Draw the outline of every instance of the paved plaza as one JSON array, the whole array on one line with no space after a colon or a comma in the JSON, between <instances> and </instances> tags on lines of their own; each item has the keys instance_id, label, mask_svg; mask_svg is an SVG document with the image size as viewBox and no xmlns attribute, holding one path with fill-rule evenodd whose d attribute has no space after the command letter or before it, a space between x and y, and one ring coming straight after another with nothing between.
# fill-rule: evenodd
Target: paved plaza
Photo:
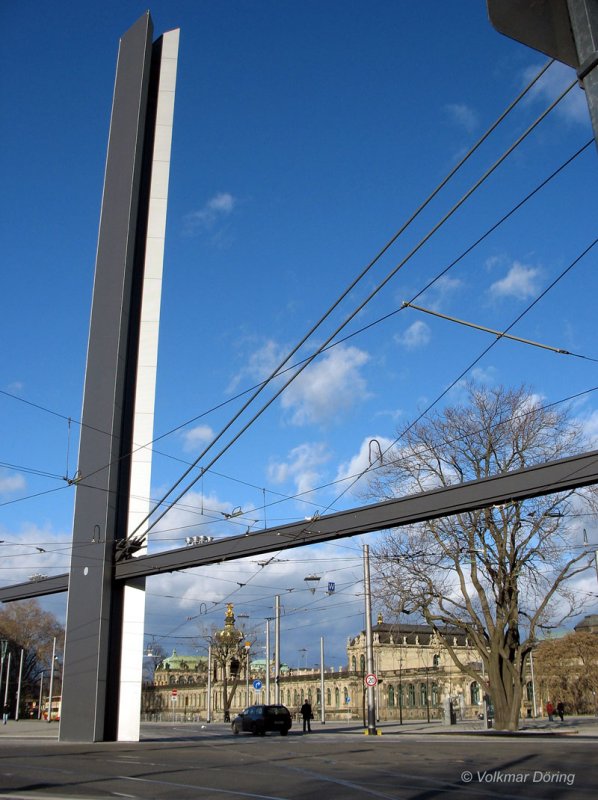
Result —
<instances>
[{"instance_id":1,"label":"paved plaza","mask_svg":"<svg viewBox=\"0 0 598 800\"><path fill-rule=\"evenodd\" d=\"M515 735L481 729L481 723L460 723L455 726L431 723L382 724L377 736L364 735L363 726L342 723L314 724L314 733L303 735L296 725L288 736L234 736L225 723L154 723L142 725L142 740L138 743L69 744L57 742L57 724L34 721L10 722L0 728L0 797L24 800L121 797L160 800L222 800L238 798L262 798L266 800L361 800L365 798L401 799L526 797L537 798L590 798L596 797L594 766L598 739L598 718L566 718L564 722L530 721Z\"/></svg>"}]
</instances>

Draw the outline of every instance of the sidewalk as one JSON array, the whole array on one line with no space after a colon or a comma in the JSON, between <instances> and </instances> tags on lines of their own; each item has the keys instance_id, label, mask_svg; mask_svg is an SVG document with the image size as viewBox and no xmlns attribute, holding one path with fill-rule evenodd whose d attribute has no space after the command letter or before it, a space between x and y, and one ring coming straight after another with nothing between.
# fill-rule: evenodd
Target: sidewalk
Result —
<instances>
[{"instance_id":1,"label":"sidewalk","mask_svg":"<svg viewBox=\"0 0 598 800\"><path fill-rule=\"evenodd\" d=\"M566 717L564 722L557 721L551 722L544 718L533 720L522 720L520 728L517 732L505 732L492 729L484 729L481 721L474 720L460 721L454 725L447 725L443 722L407 721L402 725L397 722L379 722L376 727L381 736L481 736L485 737L504 736L535 736L539 737L568 736L576 736L598 738L598 717ZM6 725L0 724L0 739L58 740L59 723L25 719L20 721L9 720ZM367 729L359 722L342 722L330 721L323 725L315 719L312 729L314 733L321 735L328 733L355 735L363 735ZM166 733L174 728L171 723L141 723L141 740L161 738L155 734L163 725L165 734L164 738L170 738ZM180 723L174 726L179 736L182 730L188 730L190 736L205 730L203 723ZM210 733L225 736L230 735L230 724L215 722L208 726ZM294 727L291 733L296 733L298 729Z\"/></svg>"},{"instance_id":2,"label":"sidewalk","mask_svg":"<svg viewBox=\"0 0 598 800\"><path fill-rule=\"evenodd\" d=\"M396 722L389 723L385 722L378 723L377 728L385 735L422 735L468 735L497 736L555 736L578 735L594 737L598 738L598 716L585 716L579 717L571 716L566 718L563 722L557 721L549 722L546 718L530 719L521 720L518 732L497 731L493 728L489 729L484 728L483 722L475 720L468 720L460 721L453 725L448 725L443 722L406 721L402 726Z\"/></svg>"}]
</instances>

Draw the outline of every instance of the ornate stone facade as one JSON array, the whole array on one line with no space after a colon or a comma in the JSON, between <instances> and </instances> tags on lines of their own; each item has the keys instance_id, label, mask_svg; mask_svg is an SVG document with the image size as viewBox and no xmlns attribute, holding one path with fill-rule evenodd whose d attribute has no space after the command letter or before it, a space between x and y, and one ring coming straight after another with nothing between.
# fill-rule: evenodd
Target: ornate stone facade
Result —
<instances>
[{"instance_id":1,"label":"ornate stone facade","mask_svg":"<svg viewBox=\"0 0 598 800\"><path fill-rule=\"evenodd\" d=\"M441 719L448 717L449 700L458 718L476 718L482 710L483 687L457 668L429 626L386 624L381 617L373 628L374 665L378 683L375 690L377 715L380 720ZM156 668L154 682L145 686L142 709L148 718L173 715L177 718L203 721L207 716L207 657L179 656L175 653ZM324 713L327 720L360 720L365 718L365 632L347 641L347 666L338 670L326 669L324 676ZM304 699L308 698L312 704L316 721L321 718L321 675L318 669L281 669L280 701L296 714ZM238 682L230 709L231 716L249 705L264 702L274 702L275 688L272 667L270 685L270 698L266 697L265 660L250 661L249 676L244 673ZM213 662L211 686L211 719L222 720L224 706L221 669ZM469 663L481 669L480 658L461 630L451 630L452 642L463 663ZM261 679L263 686L258 692L253 687L254 679Z\"/></svg>"}]
</instances>

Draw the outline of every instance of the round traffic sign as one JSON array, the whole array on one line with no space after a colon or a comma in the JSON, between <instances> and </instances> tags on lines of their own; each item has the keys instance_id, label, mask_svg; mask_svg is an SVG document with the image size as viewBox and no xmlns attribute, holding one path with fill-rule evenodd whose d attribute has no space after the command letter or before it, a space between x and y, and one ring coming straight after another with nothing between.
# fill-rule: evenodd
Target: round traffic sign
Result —
<instances>
[{"instance_id":1,"label":"round traffic sign","mask_svg":"<svg viewBox=\"0 0 598 800\"><path fill-rule=\"evenodd\" d=\"M262 681L258 679L257 679L253 681L253 688L257 691L261 690L262 688Z\"/></svg>"},{"instance_id":2,"label":"round traffic sign","mask_svg":"<svg viewBox=\"0 0 598 800\"><path fill-rule=\"evenodd\" d=\"M176 688L173 688L172 691L172 697L175 698L177 697L178 691Z\"/></svg>"},{"instance_id":3,"label":"round traffic sign","mask_svg":"<svg viewBox=\"0 0 598 800\"><path fill-rule=\"evenodd\" d=\"M378 682L377 676L374 674L368 674L365 678L365 685L369 687L375 687Z\"/></svg>"}]
</instances>

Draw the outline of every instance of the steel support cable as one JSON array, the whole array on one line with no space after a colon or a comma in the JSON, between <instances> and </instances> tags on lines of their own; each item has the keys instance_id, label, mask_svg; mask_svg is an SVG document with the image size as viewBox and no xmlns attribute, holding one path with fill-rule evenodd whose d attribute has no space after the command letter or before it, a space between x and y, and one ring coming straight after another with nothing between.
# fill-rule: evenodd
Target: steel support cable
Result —
<instances>
[{"instance_id":1,"label":"steel support cable","mask_svg":"<svg viewBox=\"0 0 598 800\"><path fill-rule=\"evenodd\" d=\"M152 441L134 448L131 453L119 457L114 463L141 449L145 449L160 440L251 392L255 393L223 430L218 435L209 446L195 461L179 480L179 484L198 463L205 454L255 398L272 380L302 364L303 360L283 369L287 362L366 274L423 210L523 98L554 62L552 58L540 71L517 97L511 103L434 190L371 261L341 296L320 319L272 374L265 380L245 390L153 439ZM108 436L112 434L82 422L4 390L0 390L1 394L67 421L69 429L72 422ZM379 319L318 351L318 354L342 343L395 314L401 309L397 309L384 317ZM183 460L153 449L155 453L181 461ZM106 466L84 477L91 477ZM547 181L554 177L555 172ZM168 498L168 493L162 501Z\"/></svg>"},{"instance_id":2,"label":"steel support cable","mask_svg":"<svg viewBox=\"0 0 598 800\"><path fill-rule=\"evenodd\" d=\"M427 284L412 298L411 302L416 299L435 283L439 278L443 276L530 199L586 149L593 142L593 138L575 153L515 206L431 281ZM416 217L456 171L498 125L534 84L544 73L554 61L550 61L505 111L477 143L467 155L418 209L409 220L393 238L392 243ZM137 446L131 453L146 448L188 425L198 420L251 392L255 392L255 396L268 384L271 377L214 406L209 409L162 434L146 444ZM319 355L343 343L365 331L399 313L403 307L401 306L342 338L319 349L315 355ZM80 425L84 425L78 420L74 420L70 417L1 389L1 394L55 416L68 422L73 421ZM183 480L202 458L203 454L198 457L193 463L187 462L180 458L153 448L154 453L180 462L189 464L189 468L183 475L179 482ZM48 492L40 492L35 494L0 503L0 507L6 505L41 496ZM307 362L310 356L278 372L277 377ZM83 426L108 436L112 435L93 426ZM155 501L158 506L163 504L169 495L165 495L161 501ZM90 477L106 467L102 467L86 476ZM64 476L55 476L48 473L48 477L54 477L63 481ZM115 463L128 455L122 455L111 464ZM52 492L67 487L59 487L48 491ZM284 501L287 497L278 492L271 492L282 496ZM377 258L388 248L388 244ZM207 469L201 473L206 474ZM372 260L371 265L376 262Z\"/></svg>"},{"instance_id":3,"label":"steel support cable","mask_svg":"<svg viewBox=\"0 0 598 800\"><path fill-rule=\"evenodd\" d=\"M504 119L525 96L551 65L554 60L550 60L540 71L529 84L507 108L438 186L410 217L350 284L337 299L284 358L270 374L266 380L257 386L253 393L199 455L162 498L163 503L175 489L179 486L210 450L230 428L266 387L277 377L288 362L299 350L388 250L405 230L418 216ZM151 511L145 519L141 521L131 535L135 534L151 516Z\"/></svg>"},{"instance_id":4,"label":"steel support cable","mask_svg":"<svg viewBox=\"0 0 598 800\"><path fill-rule=\"evenodd\" d=\"M363 309L389 282L398 272L456 212L486 180L533 131L578 82L573 81L503 154L418 243L387 275L378 285L322 344L297 370L292 376L250 419L209 462L207 466L201 468L199 474L191 480L162 513L145 528L142 534L143 538L195 484L208 469L216 463L247 430L330 343ZM162 498L161 503L165 501L170 495L184 480L259 393L263 387L250 398L239 412L234 416ZM155 508L143 519L130 535L134 536L154 514ZM277 371L268 378L267 383L277 376ZM286 364L287 359L280 365L279 369ZM295 348L290 355L294 354L299 348Z\"/></svg>"},{"instance_id":5,"label":"steel support cable","mask_svg":"<svg viewBox=\"0 0 598 800\"><path fill-rule=\"evenodd\" d=\"M507 333L562 279L586 256L598 242L597 237L518 315L508 326L505 330L501 333L486 347L482 351L416 418L381 454L381 458L392 449L405 433L410 430L433 409L441 399L475 366L482 360L485 356L503 337ZM368 467L355 476L351 482L326 508L323 513L333 507L346 493L352 486L372 469L373 465L369 465Z\"/></svg>"}]
</instances>

